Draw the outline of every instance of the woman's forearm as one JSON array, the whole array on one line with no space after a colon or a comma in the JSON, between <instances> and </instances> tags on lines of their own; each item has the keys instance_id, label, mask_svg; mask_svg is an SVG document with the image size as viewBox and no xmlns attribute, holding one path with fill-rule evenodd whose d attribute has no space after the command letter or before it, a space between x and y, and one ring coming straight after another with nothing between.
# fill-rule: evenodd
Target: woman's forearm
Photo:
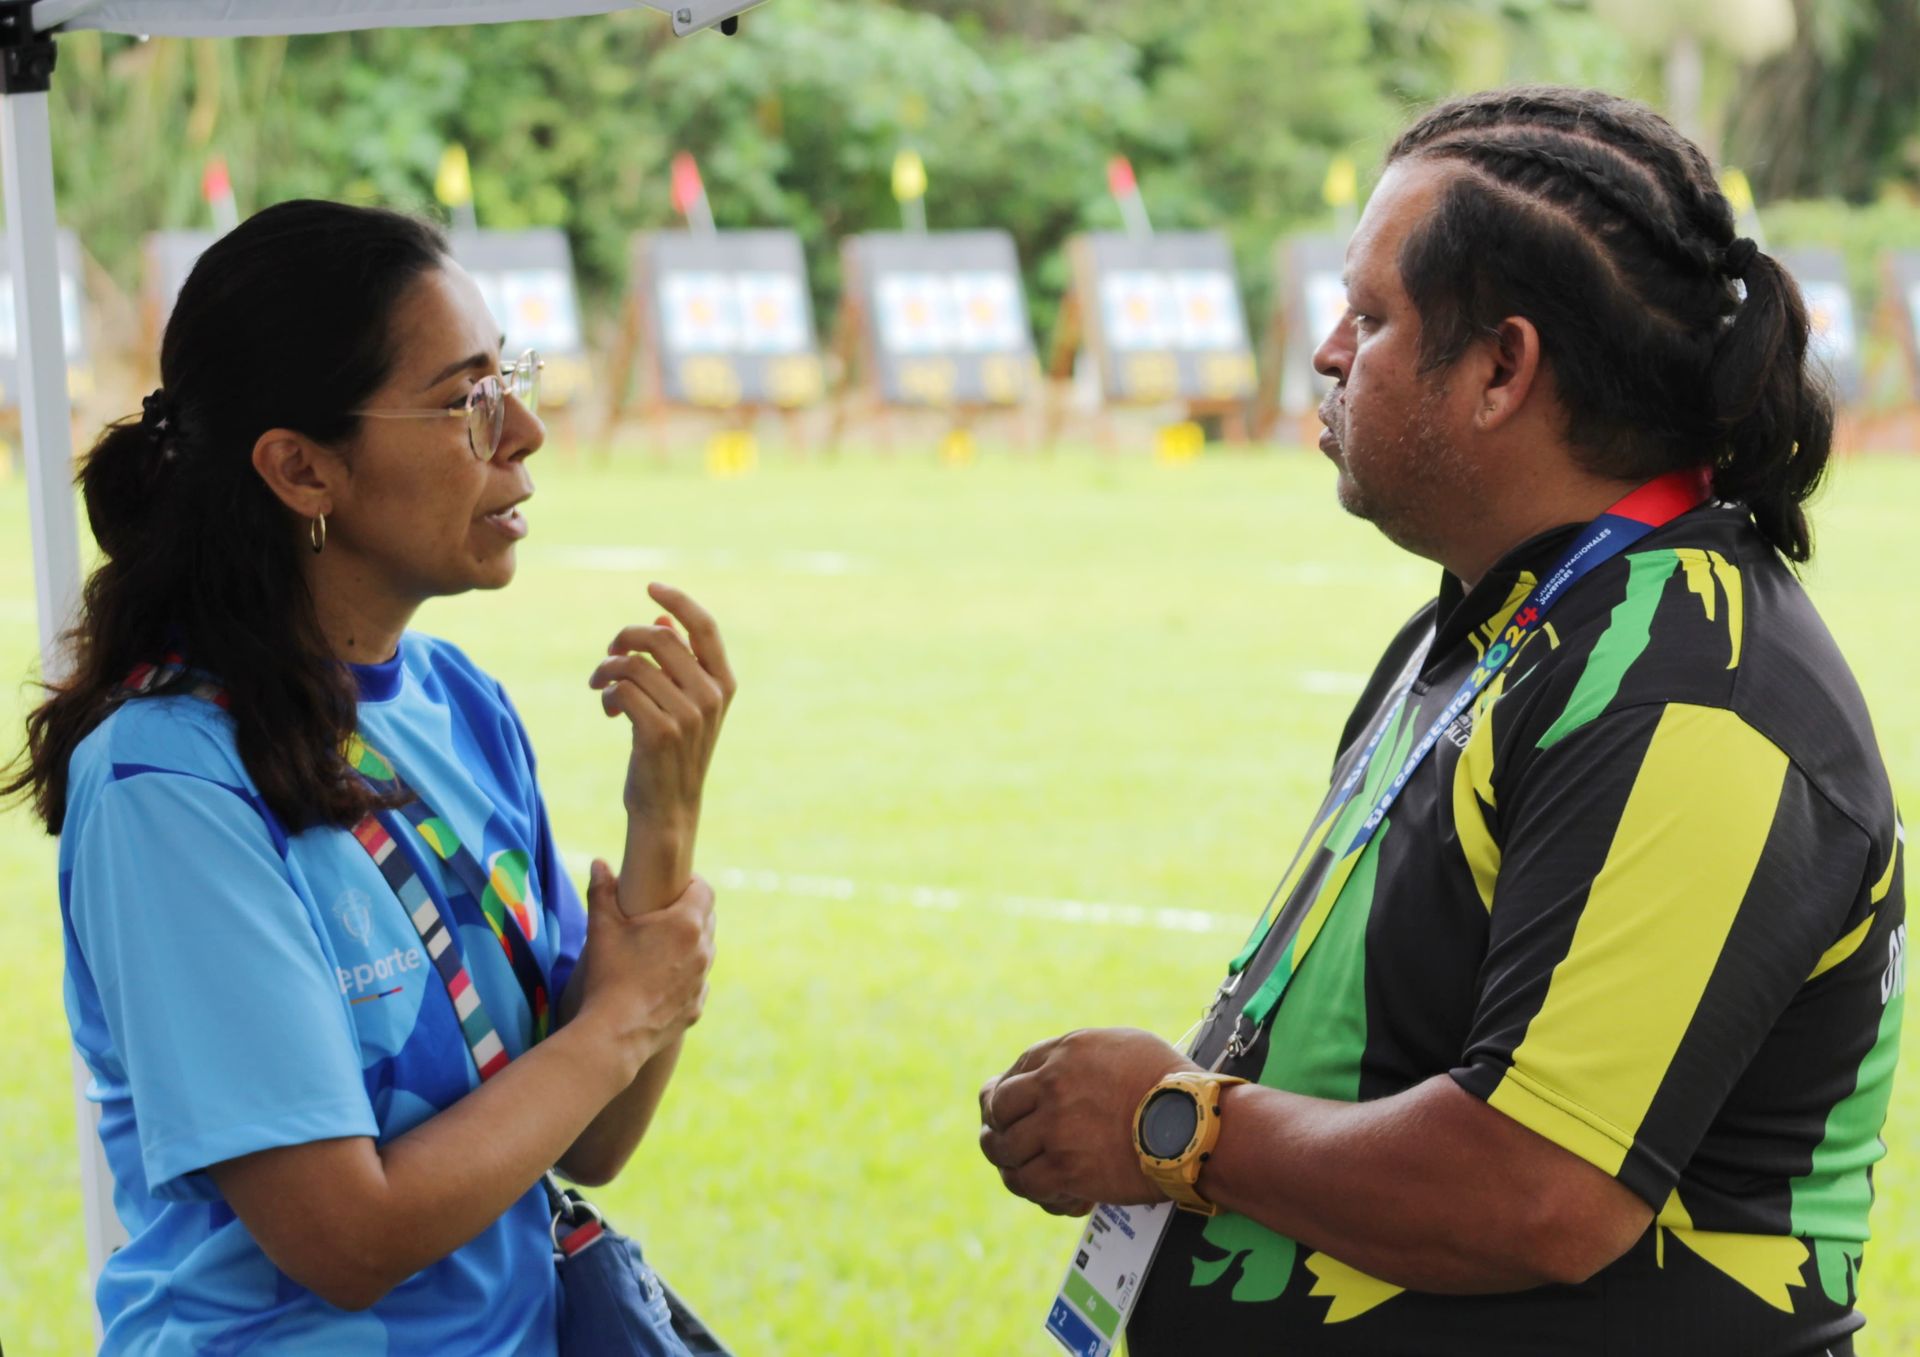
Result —
<instances>
[{"instance_id":1,"label":"woman's forearm","mask_svg":"<svg viewBox=\"0 0 1920 1357\"><path fill-rule=\"evenodd\" d=\"M648 1130L677 1065L683 1038L677 1037L646 1063L629 1085L618 1093L580 1134L557 1163L558 1169L573 1181L590 1187L608 1184L626 1164Z\"/></svg>"},{"instance_id":2,"label":"woman's forearm","mask_svg":"<svg viewBox=\"0 0 1920 1357\"><path fill-rule=\"evenodd\" d=\"M610 1100L559 1160L557 1167L571 1179L588 1187L611 1181L625 1165L645 1135L670 1083L683 1043L678 1036L645 1062L631 1083ZM669 905L691 879L691 830L683 835L667 835L640 817L630 817L622 870L618 878L619 908L631 917ZM563 1024L578 1009L585 986L571 981L559 1007Z\"/></svg>"},{"instance_id":3,"label":"woman's forearm","mask_svg":"<svg viewBox=\"0 0 1920 1357\"><path fill-rule=\"evenodd\" d=\"M697 825L697 808L685 824L660 824L654 817L629 814L621 867L617 878L620 910L631 918L667 906L685 890L691 879L694 841Z\"/></svg>"},{"instance_id":4,"label":"woman's forearm","mask_svg":"<svg viewBox=\"0 0 1920 1357\"><path fill-rule=\"evenodd\" d=\"M211 1167L216 1185L270 1258L292 1278L343 1309L372 1305L396 1285L470 1241L500 1217L578 1138L597 1114L634 1082L635 1066L618 1041L584 1021L564 1028L448 1108L382 1147L364 1136L271 1149Z\"/></svg>"}]
</instances>

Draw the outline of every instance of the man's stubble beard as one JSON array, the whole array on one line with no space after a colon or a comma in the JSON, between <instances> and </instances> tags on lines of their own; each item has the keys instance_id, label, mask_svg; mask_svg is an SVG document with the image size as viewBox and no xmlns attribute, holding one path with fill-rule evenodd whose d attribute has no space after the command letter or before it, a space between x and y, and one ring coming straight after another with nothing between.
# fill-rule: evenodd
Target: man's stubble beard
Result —
<instances>
[{"instance_id":1,"label":"man's stubble beard","mask_svg":"<svg viewBox=\"0 0 1920 1357\"><path fill-rule=\"evenodd\" d=\"M1372 523L1396 546L1429 559L1437 559L1440 544L1459 535L1463 512L1470 516L1477 479L1473 466L1445 434L1437 416L1446 396L1445 386L1437 383L1425 390L1411 418L1407 420L1386 449L1364 460L1365 482L1354 474L1345 440L1337 494L1340 504L1348 513Z\"/></svg>"}]
</instances>

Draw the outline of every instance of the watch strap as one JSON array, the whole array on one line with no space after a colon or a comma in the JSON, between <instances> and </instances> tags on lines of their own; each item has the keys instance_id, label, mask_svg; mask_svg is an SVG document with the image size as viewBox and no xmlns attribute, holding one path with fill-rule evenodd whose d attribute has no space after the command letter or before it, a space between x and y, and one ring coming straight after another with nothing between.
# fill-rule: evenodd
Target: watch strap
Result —
<instances>
[{"instance_id":1,"label":"watch strap","mask_svg":"<svg viewBox=\"0 0 1920 1357\"><path fill-rule=\"evenodd\" d=\"M1144 1173L1181 1209L1209 1216L1218 1215L1220 1208L1199 1193L1196 1184L1202 1167L1216 1145L1220 1131L1219 1098L1223 1088L1250 1082L1244 1078L1205 1071L1183 1071L1167 1077L1150 1089L1135 1112L1134 1143ZM1156 1094L1166 1090L1182 1090L1194 1099L1196 1112L1196 1131L1185 1152L1172 1160L1150 1156L1140 1139L1140 1117Z\"/></svg>"}]
</instances>

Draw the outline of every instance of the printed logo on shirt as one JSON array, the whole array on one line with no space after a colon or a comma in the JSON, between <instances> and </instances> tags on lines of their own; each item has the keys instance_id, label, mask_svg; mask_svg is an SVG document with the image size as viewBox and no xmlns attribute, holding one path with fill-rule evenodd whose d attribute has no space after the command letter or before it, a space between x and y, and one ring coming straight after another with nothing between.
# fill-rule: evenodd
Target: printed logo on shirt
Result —
<instances>
[{"instance_id":1,"label":"printed logo on shirt","mask_svg":"<svg viewBox=\"0 0 1920 1357\"><path fill-rule=\"evenodd\" d=\"M353 966L335 968L341 996L356 995L350 1002L357 1003L399 992L401 985L369 995L364 992L378 984L402 978L404 973L419 970L424 964L423 952L416 946L404 949L396 948L387 954Z\"/></svg>"},{"instance_id":2,"label":"printed logo on shirt","mask_svg":"<svg viewBox=\"0 0 1920 1357\"><path fill-rule=\"evenodd\" d=\"M333 910L341 925L349 935L363 946L370 945L372 926L371 902L367 895L359 890L349 889L336 900Z\"/></svg>"},{"instance_id":3,"label":"printed logo on shirt","mask_svg":"<svg viewBox=\"0 0 1920 1357\"><path fill-rule=\"evenodd\" d=\"M1905 953L1907 926L1903 923L1894 930L1889 939L1889 962L1883 973L1881 991L1883 1006L1893 998L1904 993L1906 977L1905 966Z\"/></svg>"}]
</instances>

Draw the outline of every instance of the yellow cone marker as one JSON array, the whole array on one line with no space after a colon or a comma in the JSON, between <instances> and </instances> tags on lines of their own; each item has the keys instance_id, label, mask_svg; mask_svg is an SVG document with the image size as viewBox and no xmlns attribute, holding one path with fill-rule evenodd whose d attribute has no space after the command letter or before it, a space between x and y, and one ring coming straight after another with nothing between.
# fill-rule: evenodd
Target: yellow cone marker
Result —
<instances>
[{"instance_id":1,"label":"yellow cone marker","mask_svg":"<svg viewBox=\"0 0 1920 1357\"><path fill-rule=\"evenodd\" d=\"M757 466L757 442L753 433L746 430L729 430L714 434L709 440L706 451L706 463L709 474L716 479L732 479L748 475Z\"/></svg>"},{"instance_id":2,"label":"yellow cone marker","mask_svg":"<svg viewBox=\"0 0 1920 1357\"><path fill-rule=\"evenodd\" d=\"M1205 431L1197 422L1183 421L1160 428L1157 441L1157 458L1163 465L1182 465L1192 462L1200 456L1205 444Z\"/></svg>"}]
</instances>

